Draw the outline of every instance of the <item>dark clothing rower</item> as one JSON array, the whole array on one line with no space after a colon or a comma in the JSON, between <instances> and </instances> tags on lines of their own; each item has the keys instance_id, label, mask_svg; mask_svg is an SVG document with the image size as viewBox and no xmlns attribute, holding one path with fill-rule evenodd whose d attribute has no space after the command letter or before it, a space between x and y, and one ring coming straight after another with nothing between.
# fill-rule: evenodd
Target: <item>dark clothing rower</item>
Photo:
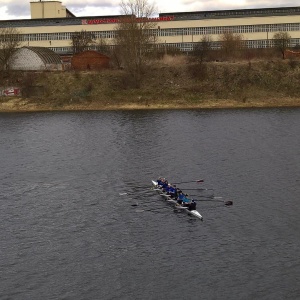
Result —
<instances>
[{"instance_id":1,"label":"dark clothing rower","mask_svg":"<svg viewBox=\"0 0 300 300\"><path fill-rule=\"evenodd\" d=\"M177 199L178 195L177 189L176 186L170 186L169 191L168 189L168 193L171 197L172 198Z\"/></svg>"},{"instance_id":2,"label":"dark clothing rower","mask_svg":"<svg viewBox=\"0 0 300 300\"><path fill-rule=\"evenodd\" d=\"M196 203L193 199L192 201L189 205L189 208L187 209L191 210L189 211L196 210Z\"/></svg>"}]
</instances>

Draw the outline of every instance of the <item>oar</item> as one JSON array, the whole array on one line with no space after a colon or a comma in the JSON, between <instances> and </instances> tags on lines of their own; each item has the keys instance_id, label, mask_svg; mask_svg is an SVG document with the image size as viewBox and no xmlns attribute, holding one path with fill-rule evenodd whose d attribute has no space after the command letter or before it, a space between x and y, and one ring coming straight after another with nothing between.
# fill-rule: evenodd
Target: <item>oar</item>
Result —
<instances>
[{"instance_id":1,"label":"oar","mask_svg":"<svg viewBox=\"0 0 300 300\"><path fill-rule=\"evenodd\" d=\"M135 191L120 192L119 194L120 196L129 195L143 194L144 193L152 191L149 189L147 190L139 191L133 192Z\"/></svg>"},{"instance_id":2,"label":"oar","mask_svg":"<svg viewBox=\"0 0 300 300\"><path fill-rule=\"evenodd\" d=\"M207 190L212 191L215 189L201 188L186 188L183 190L199 190L197 191L202 190Z\"/></svg>"},{"instance_id":3,"label":"oar","mask_svg":"<svg viewBox=\"0 0 300 300\"><path fill-rule=\"evenodd\" d=\"M188 194L189 197L198 197L205 198L216 199L220 199L223 197L216 197L213 195L196 195Z\"/></svg>"},{"instance_id":4,"label":"oar","mask_svg":"<svg viewBox=\"0 0 300 300\"><path fill-rule=\"evenodd\" d=\"M200 179L198 180L194 180L183 182L178 182L176 183L176 182L172 184L178 184L190 183L194 182L199 183L203 183L204 181L204 179Z\"/></svg>"},{"instance_id":5,"label":"oar","mask_svg":"<svg viewBox=\"0 0 300 300\"><path fill-rule=\"evenodd\" d=\"M225 201L226 200L220 200L216 199L218 200L210 199L192 199L195 201L203 201L218 202L223 202L226 206L230 206L233 205L233 201L229 200Z\"/></svg>"}]
</instances>

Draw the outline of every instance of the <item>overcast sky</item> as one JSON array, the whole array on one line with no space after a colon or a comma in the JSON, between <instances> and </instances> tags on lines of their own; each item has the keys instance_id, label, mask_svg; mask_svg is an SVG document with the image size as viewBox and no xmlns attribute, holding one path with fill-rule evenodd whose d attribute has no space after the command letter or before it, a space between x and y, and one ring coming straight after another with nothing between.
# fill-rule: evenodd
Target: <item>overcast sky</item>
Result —
<instances>
[{"instance_id":1,"label":"overcast sky","mask_svg":"<svg viewBox=\"0 0 300 300\"><path fill-rule=\"evenodd\" d=\"M191 0L159 0L153 1L149 0L150 3L156 3L158 13L169 12L197 11L206 10L237 9L249 8L278 7L300 6L299 1L295 0L203 0L199 1ZM93 16L116 15L120 14L119 4L121 0L61 0L62 4L68 8L76 16ZM30 2L40 1L38 0L1 0L0 13L0 20L15 19L30 19Z\"/></svg>"}]
</instances>

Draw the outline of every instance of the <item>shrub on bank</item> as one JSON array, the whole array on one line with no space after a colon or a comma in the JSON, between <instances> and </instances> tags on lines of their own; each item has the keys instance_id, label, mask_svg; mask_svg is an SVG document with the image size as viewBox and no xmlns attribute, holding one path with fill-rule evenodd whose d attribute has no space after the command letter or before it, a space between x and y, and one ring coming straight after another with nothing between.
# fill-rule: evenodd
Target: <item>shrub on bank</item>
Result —
<instances>
[{"instance_id":1,"label":"shrub on bank","mask_svg":"<svg viewBox=\"0 0 300 300\"><path fill-rule=\"evenodd\" d=\"M264 102L274 99L290 97L298 97L300 89L299 81L300 75L299 63L287 60L257 61L221 62L208 62L194 63L189 61L184 57L180 56L153 62L143 75L142 86L138 89L132 87L130 77L122 70L107 70L100 72L74 72L70 71L66 72L30 73L15 72L10 78L18 78L20 84L26 92L22 95L33 102L55 107L63 107L67 105L121 105L125 103L129 104L154 105L168 104L172 106L176 104L202 104L206 101L236 101L240 103L250 103L259 100Z\"/></svg>"}]
</instances>

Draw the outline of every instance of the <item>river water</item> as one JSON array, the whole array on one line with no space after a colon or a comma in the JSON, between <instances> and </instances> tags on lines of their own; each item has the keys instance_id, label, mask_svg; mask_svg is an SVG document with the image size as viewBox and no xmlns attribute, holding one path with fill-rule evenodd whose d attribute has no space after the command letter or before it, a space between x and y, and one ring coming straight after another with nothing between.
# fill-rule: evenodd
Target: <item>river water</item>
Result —
<instances>
[{"instance_id":1,"label":"river water","mask_svg":"<svg viewBox=\"0 0 300 300\"><path fill-rule=\"evenodd\" d=\"M67 112L8 114L0 114L1 163L0 186L0 299L77 299L255 299L300 299L300 217L300 109L279 109L210 110ZM163 175L171 182L186 182L204 178L204 183L183 183L177 185L198 200L205 200L207 196L223 197L210 201L197 201L197 208L204 217L204 222L194 219L183 213L177 213L151 189L151 180ZM233 206L225 206L223 201L232 200Z\"/></svg>"}]
</instances>

